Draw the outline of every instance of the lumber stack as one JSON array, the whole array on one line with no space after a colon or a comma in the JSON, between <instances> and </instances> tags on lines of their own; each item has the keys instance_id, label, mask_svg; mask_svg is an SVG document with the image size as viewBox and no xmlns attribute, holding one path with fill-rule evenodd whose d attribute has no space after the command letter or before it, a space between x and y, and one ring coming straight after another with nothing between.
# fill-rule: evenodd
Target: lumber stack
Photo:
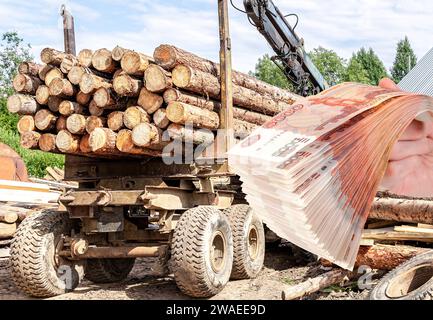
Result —
<instances>
[{"instance_id":1,"label":"lumber stack","mask_svg":"<svg viewBox=\"0 0 433 320\"><path fill-rule=\"evenodd\" d=\"M18 125L22 147L30 149L38 149L48 152L110 157L115 156L161 156L170 141L179 140L197 145L211 144L220 125L219 113L221 106L219 100L221 87L219 65L173 46L162 45L155 49L153 57L135 51L117 47L111 51L105 48L94 51L85 48L76 57L47 47L41 51L43 65L27 62L21 64L13 83L16 94L8 98L8 110L21 116ZM243 138L294 102L298 97L287 91L270 85L240 72L233 73L234 122L235 137Z\"/></svg>"}]
</instances>

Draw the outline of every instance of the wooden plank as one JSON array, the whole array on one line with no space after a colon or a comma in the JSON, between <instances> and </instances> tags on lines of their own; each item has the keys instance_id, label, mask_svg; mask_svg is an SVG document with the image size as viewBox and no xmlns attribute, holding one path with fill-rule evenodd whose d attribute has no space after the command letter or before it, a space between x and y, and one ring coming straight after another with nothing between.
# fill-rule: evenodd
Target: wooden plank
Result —
<instances>
[{"instance_id":1,"label":"wooden plank","mask_svg":"<svg viewBox=\"0 0 433 320\"><path fill-rule=\"evenodd\" d=\"M433 234L433 229L421 228L416 227L412 226L408 226L404 225L405 226L396 226L394 227L394 231L403 232L411 232L422 233Z\"/></svg>"},{"instance_id":2,"label":"wooden plank","mask_svg":"<svg viewBox=\"0 0 433 320\"><path fill-rule=\"evenodd\" d=\"M368 229L364 230L362 235L362 239L382 240L401 241L415 241L426 242L430 243L433 242L433 234L417 232L402 232L394 231L394 228L385 228L381 229Z\"/></svg>"},{"instance_id":3,"label":"wooden plank","mask_svg":"<svg viewBox=\"0 0 433 320\"><path fill-rule=\"evenodd\" d=\"M429 224L426 224L418 223L418 227L420 228L429 229L433 229L433 225Z\"/></svg>"},{"instance_id":4,"label":"wooden plank","mask_svg":"<svg viewBox=\"0 0 433 320\"><path fill-rule=\"evenodd\" d=\"M54 168L48 167L47 166L46 170L54 179L54 180L58 181L62 181L63 180L63 176L58 173Z\"/></svg>"}]
</instances>

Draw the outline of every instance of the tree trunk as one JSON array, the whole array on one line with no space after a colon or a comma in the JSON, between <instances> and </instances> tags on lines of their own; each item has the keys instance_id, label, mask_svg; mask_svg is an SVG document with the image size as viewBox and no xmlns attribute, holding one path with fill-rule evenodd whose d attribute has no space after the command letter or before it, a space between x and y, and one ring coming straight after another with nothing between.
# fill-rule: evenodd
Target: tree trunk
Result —
<instances>
[{"instance_id":1,"label":"tree trunk","mask_svg":"<svg viewBox=\"0 0 433 320\"><path fill-rule=\"evenodd\" d=\"M160 156L160 152L144 148L138 147L133 143L132 136L132 131L127 129L123 129L118 132L116 142L116 148L122 152L135 155L156 156Z\"/></svg>"},{"instance_id":2,"label":"tree trunk","mask_svg":"<svg viewBox=\"0 0 433 320\"><path fill-rule=\"evenodd\" d=\"M49 88L45 85L40 85L36 91L35 98L37 102L41 105L47 105L49 100L50 95L49 92Z\"/></svg>"},{"instance_id":3,"label":"tree trunk","mask_svg":"<svg viewBox=\"0 0 433 320\"><path fill-rule=\"evenodd\" d=\"M117 136L115 132L107 128L96 128L90 135L89 141L89 145L92 151L105 152L110 152L116 150L116 138Z\"/></svg>"},{"instance_id":4,"label":"tree trunk","mask_svg":"<svg viewBox=\"0 0 433 320\"><path fill-rule=\"evenodd\" d=\"M59 113L65 116L69 116L75 113L76 114L83 114L85 113L85 109L84 106L81 105L76 102L74 102L65 100L61 102L59 106Z\"/></svg>"},{"instance_id":5,"label":"tree trunk","mask_svg":"<svg viewBox=\"0 0 433 320\"><path fill-rule=\"evenodd\" d=\"M166 110L167 118L174 123L183 124L190 123L194 125L194 127L212 129L218 129L219 125L219 115L215 112L179 102L170 102Z\"/></svg>"},{"instance_id":6,"label":"tree trunk","mask_svg":"<svg viewBox=\"0 0 433 320\"><path fill-rule=\"evenodd\" d=\"M39 74L40 70L45 66L32 62L23 62L19 64L18 68L18 72L22 74L30 75L34 77L39 77Z\"/></svg>"},{"instance_id":7,"label":"tree trunk","mask_svg":"<svg viewBox=\"0 0 433 320\"><path fill-rule=\"evenodd\" d=\"M149 91L145 88L142 88L140 92L137 104L143 108L148 114L152 114L157 111L161 107L163 103L163 99L160 95L153 93Z\"/></svg>"},{"instance_id":8,"label":"tree trunk","mask_svg":"<svg viewBox=\"0 0 433 320\"><path fill-rule=\"evenodd\" d=\"M106 79L93 74L87 73L86 73L82 75L79 85L80 89L83 93L89 94L93 94L96 90L103 87L106 88L111 88L112 84Z\"/></svg>"},{"instance_id":9,"label":"tree trunk","mask_svg":"<svg viewBox=\"0 0 433 320\"><path fill-rule=\"evenodd\" d=\"M63 59L60 65L60 69L63 73L68 74L72 67L77 66L79 63L78 59L73 55L71 54L67 54Z\"/></svg>"},{"instance_id":10,"label":"tree trunk","mask_svg":"<svg viewBox=\"0 0 433 320\"><path fill-rule=\"evenodd\" d=\"M87 132L89 134L97 128L101 128L105 126L107 122L106 118L102 117L94 116L89 116L86 120L86 124L85 128Z\"/></svg>"},{"instance_id":11,"label":"tree trunk","mask_svg":"<svg viewBox=\"0 0 433 320\"><path fill-rule=\"evenodd\" d=\"M76 96L76 102L79 104L84 105L88 105L90 101L92 95L84 93L81 91L79 91Z\"/></svg>"},{"instance_id":12,"label":"tree trunk","mask_svg":"<svg viewBox=\"0 0 433 320\"><path fill-rule=\"evenodd\" d=\"M35 125L38 130L43 131L49 131L55 128L56 120L57 122L57 117L50 111L46 109L41 109L35 114L34 119Z\"/></svg>"},{"instance_id":13,"label":"tree trunk","mask_svg":"<svg viewBox=\"0 0 433 320\"><path fill-rule=\"evenodd\" d=\"M119 62L121 61L124 54L128 51L130 50L126 49L125 49L117 45L112 51L112 59L115 61Z\"/></svg>"},{"instance_id":14,"label":"tree trunk","mask_svg":"<svg viewBox=\"0 0 433 320\"><path fill-rule=\"evenodd\" d=\"M124 127L124 112L120 111L113 111L115 112L111 112L108 116L107 121L108 128L116 132L120 130Z\"/></svg>"},{"instance_id":15,"label":"tree trunk","mask_svg":"<svg viewBox=\"0 0 433 320\"><path fill-rule=\"evenodd\" d=\"M95 69L99 71L107 73L111 73L115 72L118 66L117 62L112 59L112 55L110 51L104 48L96 51L94 53L92 57L92 64Z\"/></svg>"},{"instance_id":16,"label":"tree trunk","mask_svg":"<svg viewBox=\"0 0 433 320\"><path fill-rule=\"evenodd\" d=\"M142 77L145 71L149 66L151 58L141 53L133 51L127 51L123 56L121 60L121 66L122 70L131 75L138 76Z\"/></svg>"},{"instance_id":17,"label":"tree trunk","mask_svg":"<svg viewBox=\"0 0 433 320\"><path fill-rule=\"evenodd\" d=\"M150 65L146 70L144 74L145 84L147 90L151 92L158 93L164 92L167 89L172 87L172 83L171 74L157 65Z\"/></svg>"},{"instance_id":18,"label":"tree trunk","mask_svg":"<svg viewBox=\"0 0 433 320\"><path fill-rule=\"evenodd\" d=\"M86 67L91 67L92 65L92 63L93 51L89 49L84 49L80 51L78 55L78 59L81 66Z\"/></svg>"},{"instance_id":19,"label":"tree trunk","mask_svg":"<svg viewBox=\"0 0 433 320\"><path fill-rule=\"evenodd\" d=\"M62 131L59 131L56 137L56 146L61 152L68 153L74 153L78 151L79 150L80 136L74 135L69 132L70 131L64 130L60 130Z\"/></svg>"},{"instance_id":20,"label":"tree trunk","mask_svg":"<svg viewBox=\"0 0 433 320\"><path fill-rule=\"evenodd\" d=\"M62 115L60 116L59 116L56 122L56 131L58 132L62 130L66 130L66 125L67 117Z\"/></svg>"},{"instance_id":21,"label":"tree trunk","mask_svg":"<svg viewBox=\"0 0 433 320\"><path fill-rule=\"evenodd\" d=\"M77 88L72 85L70 81L66 79L57 78L52 80L49 86L49 91L51 96L70 97L75 96L77 93Z\"/></svg>"},{"instance_id":22,"label":"tree trunk","mask_svg":"<svg viewBox=\"0 0 433 320\"><path fill-rule=\"evenodd\" d=\"M126 74L121 74L114 78L113 82L113 86L116 93L121 96L134 97L138 97L140 93L140 91L143 86L143 82L140 80L135 79Z\"/></svg>"},{"instance_id":23,"label":"tree trunk","mask_svg":"<svg viewBox=\"0 0 433 320\"><path fill-rule=\"evenodd\" d=\"M20 144L23 148L28 149L34 149L38 147L38 142L40 138L41 134L37 132L33 131L29 131L22 134L21 133L20 140Z\"/></svg>"},{"instance_id":24,"label":"tree trunk","mask_svg":"<svg viewBox=\"0 0 433 320\"><path fill-rule=\"evenodd\" d=\"M123 119L125 127L132 130L133 128L141 123L146 122L146 123L150 122L150 118L148 114L142 108L133 106L126 109L123 115Z\"/></svg>"},{"instance_id":25,"label":"tree trunk","mask_svg":"<svg viewBox=\"0 0 433 320\"><path fill-rule=\"evenodd\" d=\"M73 134L79 135L83 135L86 131L86 117L81 114L71 114L67 119L66 123L66 127L69 132Z\"/></svg>"},{"instance_id":26,"label":"tree trunk","mask_svg":"<svg viewBox=\"0 0 433 320\"><path fill-rule=\"evenodd\" d=\"M14 223L18 220L18 216L17 213L13 212L0 212L0 222L9 223L9 224Z\"/></svg>"},{"instance_id":27,"label":"tree trunk","mask_svg":"<svg viewBox=\"0 0 433 320\"><path fill-rule=\"evenodd\" d=\"M13 88L14 88L16 92L34 95L36 92L38 88L42 83L40 79L30 75L22 74L19 73L14 77L13 82Z\"/></svg>"},{"instance_id":28,"label":"tree trunk","mask_svg":"<svg viewBox=\"0 0 433 320\"><path fill-rule=\"evenodd\" d=\"M38 142L38 147L39 145L40 150L47 152L53 152L57 151L56 144L56 135L54 134L49 133L45 133L43 134L42 134Z\"/></svg>"},{"instance_id":29,"label":"tree trunk","mask_svg":"<svg viewBox=\"0 0 433 320\"><path fill-rule=\"evenodd\" d=\"M214 134L210 131L206 130L194 129L190 127L185 127L178 124L173 123L168 126L167 130L169 135L171 139L175 140L179 140L191 143L191 142L196 145L202 145L200 144L209 145L214 141Z\"/></svg>"},{"instance_id":30,"label":"tree trunk","mask_svg":"<svg viewBox=\"0 0 433 320\"><path fill-rule=\"evenodd\" d=\"M5 239L12 238L17 228L17 224L15 223L10 224L6 223L0 223L0 239Z\"/></svg>"},{"instance_id":31,"label":"tree trunk","mask_svg":"<svg viewBox=\"0 0 433 320\"><path fill-rule=\"evenodd\" d=\"M219 82L217 78L211 74L183 65L178 65L172 72L172 76L173 84L180 88L200 94L201 94L215 98L218 98L220 94L220 86Z\"/></svg>"},{"instance_id":32,"label":"tree trunk","mask_svg":"<svg viewBox=\"0 0 433 320\"><path fill-rule=\"evenodd\" d=\"M132 140L135 145L139 147L150 147L151 145L155 145L160 144L162 140L161 131L155 126L151 124L147 123L142 123L134 127L132 131Z\"/></svg>"},{"instance_id":33,"label":"tree trunk","mask_svg":"<svg viewBox=\"0 0 433 320\"><path fill-rule=\"evenodd\" d=\"M153 121L158 128L165 129L170 124L170 120L167 117L165 108L159 108L153 115Z\"/></svg>"},{"instance_id":34,"label":"tree trunk","mask_svg":"<svg viewBox=\"0 0 433 320\"><path fill-rule=\"evenodd\" d=\"M35 126L34 117L30 115L25 115L21 117L17 124L18 133L23 134L24 132L33 131L35 130Z\"/></svg>"},{"instance_id":35,"label":"tree trunk","mask_svg":"<svg viewBox=\"0 0 433 320\"><path fill-rule=\"evenodd\" d=\"M60 69L56 68L51 68L45 75L44 80L46 85L49 86L54 79L59 78L63 79L64 78L64 74L62 73Z\"/></svg>"},{"instance_id":36,"label":"tree trunk","mask_svg":"<svg viewBox=\"0 0 433 320\"><path fill-rule=\"evenodd\" d=\"M63 101L64 100L60 97L56 96L49 96L48 101L48 108L53 112L59 112L59 109L60 105Z\"/></svg>"},{"instance_id":37,"label":"tree trunk","mask_svg":"<svg viewBox=\"0 0 433 320\"><path fill-rule=\"evenodd\" d=\"M42 62L55 66L60 66L63 60L67 55L65 52L63 52L50 48L44 48L41 52L40 56Z\"/></svg>"},{"instance_id":38,"label":"tree trunk","mask_svg":"<svg viewBox=\"0 0 433 320\"><path fill-rule=\"evenodd\" d=\"M34 98L31 96L20 94L16 94L11 96L10 96L7 101L7 105L8 111L12 113L16 113L22 115L34 115L37 111L39 108L39 106Z\"/></svg>"}]
</instances>

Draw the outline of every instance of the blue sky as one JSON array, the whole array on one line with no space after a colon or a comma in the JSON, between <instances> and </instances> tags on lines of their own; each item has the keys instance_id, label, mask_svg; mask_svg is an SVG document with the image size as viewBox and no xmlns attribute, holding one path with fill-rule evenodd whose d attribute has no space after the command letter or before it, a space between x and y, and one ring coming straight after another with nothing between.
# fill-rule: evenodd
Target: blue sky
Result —
<instances>
[{"instance_id":1,"label":"blue sky","mask_svg":"<svg viewBox=\"0 0 433 320\"><path fill-rule=\"evenodd\" d=\"M35 57L43 47L49 46L61 49L63 44L62 39L61 19L58 14L61 3L66 3L75 16L77 48L113 48L116 44L152 55L154 47L164 43L170 43L217 61L219 44L218 36L217 0L96 0L92 1L72 0L36 0L30 1L0 0L0 32L15 30L32 45ZM433 2L425 0L343 0L273 0L284 13L296 13L301 17L297 31L300 37L304 38L307 51L320 45L332 49L345 58L350 58L352 52L363 46L373 47L389 69L393 61L397 41L408 35L419 59L433 46ZM234 68L243 71L252 70L259 56L271 52L265 40L248 22L245 15L230 8ZM233 0L237 5L242 7L242 0Z\"/></svg>"}]
</instances>

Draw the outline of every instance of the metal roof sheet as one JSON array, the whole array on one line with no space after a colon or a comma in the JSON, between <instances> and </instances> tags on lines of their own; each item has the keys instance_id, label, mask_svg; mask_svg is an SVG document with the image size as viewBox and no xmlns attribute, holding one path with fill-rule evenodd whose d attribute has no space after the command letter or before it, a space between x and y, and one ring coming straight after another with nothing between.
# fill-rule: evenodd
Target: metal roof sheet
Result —
<instances>
[{"instance_id":1,"label":"metal roof sheet","mask_svg":"<svg viewBox=\"0 0 433 320\"><path fill-rule=\"evenodd\" d=\"M417 64L401 81L398 85L401 89L405 91L423 94L428 95L433 97L433 47Z\"/></svg>"}]
</instances>

